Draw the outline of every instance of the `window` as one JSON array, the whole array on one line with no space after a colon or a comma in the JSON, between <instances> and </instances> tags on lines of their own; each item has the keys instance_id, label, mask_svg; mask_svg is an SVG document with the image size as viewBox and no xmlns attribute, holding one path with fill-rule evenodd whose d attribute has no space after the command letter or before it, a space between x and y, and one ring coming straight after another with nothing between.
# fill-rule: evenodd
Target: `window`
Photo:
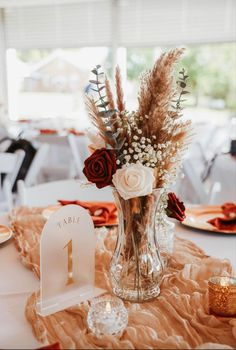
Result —
<instances>
[{"instance_id":1,"label":"window","mask_svg":"<svg viewBox=\"0 0 236 350\"><path fill-rule=\"evenodd\" d=\"M50 117L59 117L77 120L84 125L88 125L87 113L85 108L84 97L88 89L91 69L97 64L102 64L104 70L111 77L111 54L109 49L105 47L94 48L45 50L20 50L8 49L7 57L8 65L8 82L10 115L12 119L36 119ZM181 63L188 72L189 77L189 92L185 113L196 121L200 121L208 116L208 120L212 118L224 119L236 111L235 93L236 87L236 44L231 43L223 44L209 44L190 46L186 47L186 53ZM132 110L137 107L137 96L139 85L139 75L146 69L151 68L154 62L165 48L119 48L118 53L118 60L124 77L124 88L127 104L127 109Z\"/></svg>"},{"instance_id":2,"label":"window","mask_svg":"<svg viewBox=\"0 0 236 350\"><path fill-rule=\"evenodd\" d=\"M190 45L186 47L186 52L180 64L180 68L184 67L187 71L189 76L189 85L188 89L190 93L187 98L186 105L185 114L196 122L207 121L222 122L231 116L235 115L236 111L236 102L235 98L236 86L236 43L223 43L218 44ZM164 47L162 49L158 48L131 48L127 50L127 56L128 100L132 108L136 108L137 102L137 94L139 82L138 77L143 70L151 68L155 60L161 52L169 49Z\"/></svg>"},{"instance_id":3,"label":"window","mask_svg":"<svg viewBox=\"0 0 236 350\"><path fill-rule=\"evenodd\" d=\"M84 97L90 76L91 69L98 63L109 69L109 50L105 47L95 47L95 48L43 50L38 49L26 50L22 50L8 49L7 54L8 78L9 110L10 118L14 120L21 119L38 119L51 117L74 119L87 125L86 109L85 111Z\"/></svg>"}]
</instances>

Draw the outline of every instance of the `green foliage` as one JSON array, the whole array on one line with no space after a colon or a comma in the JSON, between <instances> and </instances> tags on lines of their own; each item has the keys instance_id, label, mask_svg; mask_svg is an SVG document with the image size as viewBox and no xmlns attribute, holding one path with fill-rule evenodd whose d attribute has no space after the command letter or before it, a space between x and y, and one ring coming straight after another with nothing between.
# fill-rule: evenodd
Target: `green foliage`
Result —
<instances>
[{"instance_id":1,"label":"green foliage","mask_svg":"<svg viewBox=\"0 0 236 350\"><path fill-rule=\"evenodd\" d=\"M180 89L180 91L178 99L174 100L171 101L175 103L175 105L172 105L172 108L177 112L183 110L182 103L186 101L186 100L182 98L184 94L185 95L189 93L187 90L184 89L187 87L187 80L189 76L185 74L185 70L183 67L181 71L179 71L179 77L177 81L177 83ZM180 116L182 116L181 114Z\"/></svg>"},{"instance_id":2,"label":"green foliage","mask_svg":"<svg viewBox=\"0 0 236 350\"><path fill-rule=\"evenodd\" d=\"M112 144L115 150L120 150L122 147L125 140L120 140L119 138L120 132L118 131L114 132L113 128L115 123L117 123L115 116L118 111L108 108L110 103L106 100L107 96L100 93L105 87L104 82L99 80L103 80L104 73L101 69L101 65L97 65L91 72L95 75L95 79L88 80L94 87L91 89L98 94L98 100L95 102L99 110L99 117L101 118L106 130L104 134L104 139L109 141L106 147L110 147L108 146Z\"/></svg>"},{"instance_id":3,"label":"green foliage","mask_svg":"<svg viewBox=\"0 0 236 350\"><path fill-rule=\"evenodd\" d=\"M186 47L186 51L180 63L176 74L182 66L186 69L190 78L189 81L189 88L191 92L191 96L195 96L195 104L198 105L198 100L204 97L211 99L221 99L225 101L225 108L236 109L236 43L227 43L223 44L210 44L190 46ZM154 61L154 48L140 48L138 49L127 49L127 73L129 81L134 81L138 83L138 78L141 72L150 68Z\"/></svg>"},{"instance_id":4,"label":"green foliage","mask_svg":"<svg viewBox=\"0 0 236 350\"><path fill-rule=\"evenodd\" d=\"M44 58L53 52L53 50L51 49L32 49L30 50L17 50L17 55L20 60L27 63L35 63L42 60Z\"/></svg>"},{"instance_id":5,"label":"green foliage","mask_svg":"<svg viewBox=\"0 0 236 350\"><path fill-rule=\"evenodd\" d=\"M154 52L153 48L149 48L131 49L127 48L127 75L128 79L133 81L137 81L141 73L146 70L152 67L154 60Z\"/></svg>"},{"instance_id":6,"label":"green foliage","mask_svg":"<svg viewBox=\"0 0 236 350\"><path fill-rule=\"evenodd\" d=\"M217 44L188 47L186 51L186 54L181 62L181 66L184 66L187 70L190 77L191 77L190 82L192 93L198 96L205 96L214 99L221 99L225 101L226 108L236 109L236 101L235 97L236 91L236 46L235 42L230 44Z\"/></svg>"}]
</instances>

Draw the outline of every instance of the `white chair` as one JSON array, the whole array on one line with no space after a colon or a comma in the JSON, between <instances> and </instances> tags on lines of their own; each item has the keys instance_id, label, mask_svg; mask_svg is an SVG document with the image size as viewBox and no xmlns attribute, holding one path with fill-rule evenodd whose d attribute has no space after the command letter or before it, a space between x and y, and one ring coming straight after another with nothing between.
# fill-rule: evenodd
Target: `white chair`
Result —
<instances>
[{"instance_id":1,"label":"white chair","mask_svg":"<svg viewBox=\"0 0 236 350\"><path fill-rule=\"evenodd\" d=\"M0 186L3 197L2 206L4 209L9 210L13 207L13 201L12 188L15 181L18 173L23 161L25 154L24 150L19 150L14 153L0 153L0 174L6 174L6 175L2 183L0 183Z\"/></svg>"},{"instance_id":2,"label":"white chair","mask_svg":"<svg viewBox=\"0 0 236 350\"><path fill-rule=\"evenodd\" d=\"M46 183L38 185L31 187L26 187L24 181L20 180L18 183L19 205L36 206L44 206L57 204L59 199L70 200L95 201L113 201L112 189L108 187L102 189L98 189L93 185L88 185L78 180L65 180Z\"/></svg>"},{"instance_id":3,"label":"white chair","mask_svg":"<svg viewBox=\"0 0 236 350\"><path fill-rule=\"evenodd\" d=\"M72 134L68 134L68 142L70 146L73 157L75 167L76 171L76 176L80 179L85 179L85 177L83 173L84 163L85 159L90 155L88 150L89 140L87 136L76 136Z\"/></svg>"},{"instance_id":4,"label":"white chair","mask_svg":"<svg viewBox=\"0 0 236 350\"><path fill-rule=\"evenodd\" d=\"M47 157L45 160L42 170L42 174L43 182L53 181L57 181L68 178L72 178L75 176L75 172L73 172L71 167L73 159L72 153L69 144L67 135L57 135L59 134L51 135L45 135L41 134L34 138L34 142L41 145L47 145L48 148Z\"/></svg>"},{"instance_id":5,"label":"white chair","mask_svg":"<svg viewBox=\"0 0 236 350\"><path fill-rule=\"evenodd\" d=\"M229 154L221 154L216 157L211 169L208 180L218 184L218 191L214 192L213 200L214 204L221 204L225 202L236 202L236 159Z\"/></svg>"},{"instance_id":6,"label":"white chair","mask_svg":"<svg viewBox=\"0 0 236 350\"><path fill-rule=\"evenodd\" d=\"M49 149L49 145L47 144L43 144L39 146L36 153L28 170L28 171L24 180L26 185L29 186L31 186L37 184L40 172L45 164L45 160L46 161Z\"/></svg>"},{"instance_id":7,"label":"white chair","mask_svg":"<svg viewBox=\"0 0 236 350\"><path fill-rule=\"evenodd\" d=\"M184 175L184 179L179 179L178 184L178 188L174 188L181 199L188 203L195 204L213 204L213 200L216 192L218 191L218 187L216 183L211 183L211 182L207 184L202 181L201 177L199 172L197 172L190 159L185 159L183 163L183 167L182 171Z\"/></svg>"}]
</instances>

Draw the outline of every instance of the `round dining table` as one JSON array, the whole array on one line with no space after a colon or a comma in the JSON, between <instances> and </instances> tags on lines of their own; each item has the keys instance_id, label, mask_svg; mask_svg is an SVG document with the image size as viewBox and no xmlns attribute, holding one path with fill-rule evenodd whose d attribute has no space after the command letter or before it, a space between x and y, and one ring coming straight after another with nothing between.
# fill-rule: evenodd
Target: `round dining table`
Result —
<instances>
[{"instance_id":1,"label":"round dining table","mask_svg":"<svg viewBox=\"0 0 236 350\"><path fill-rule=\"evenodd\" d=\"M23 265L14 243L14 237L7 242L0 244L0 274L1 278L0 289L0 349L37 349L43 345L36 340L33 334L31 326L27 321L25 317L25 307L28 297L35 291L39 290L39 281L31 271ZM175 232L176 236L192 241L198 246L205 251L206 254L221 259L228 259L231 263L235 273L236 269L236 235L229 235L195 230L184 226L180 224L176 224L176 228ZM9 225L8 215L0 216L0 224Z\"/></svg>"}]
</instances>

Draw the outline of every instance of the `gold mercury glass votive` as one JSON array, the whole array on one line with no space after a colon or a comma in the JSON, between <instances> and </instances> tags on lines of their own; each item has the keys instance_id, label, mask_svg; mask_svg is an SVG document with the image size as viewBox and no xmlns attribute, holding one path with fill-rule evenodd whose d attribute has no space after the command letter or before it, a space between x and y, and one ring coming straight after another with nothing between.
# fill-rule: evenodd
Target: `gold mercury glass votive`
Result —
<instances>
[{"instance_id":1,"label":"gold mercury glass votive","mask_svg":"<svg viewBox=\"0 0 236 350\"><path fill-rule=\"evenodd\" d=\"M209 300L209 311L222 316L236 316L236 278L232 277L220 276L215 276L210 278L208 282Z\"/></svg>"}]
</instances>

